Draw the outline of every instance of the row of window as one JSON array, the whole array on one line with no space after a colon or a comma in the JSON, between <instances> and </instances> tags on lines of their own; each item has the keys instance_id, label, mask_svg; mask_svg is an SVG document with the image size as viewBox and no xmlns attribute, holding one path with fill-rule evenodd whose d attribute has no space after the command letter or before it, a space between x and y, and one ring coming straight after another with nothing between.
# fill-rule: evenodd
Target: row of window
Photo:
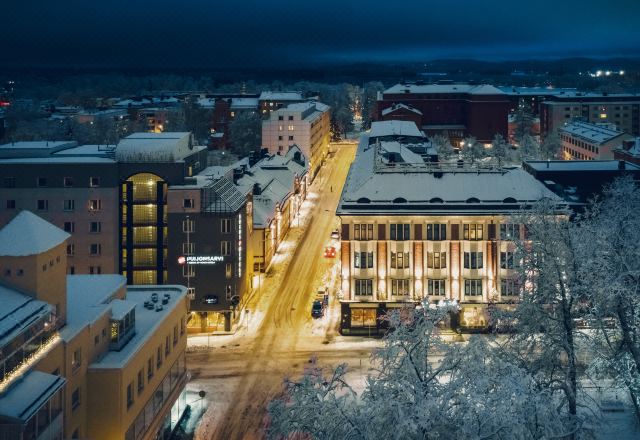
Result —
<instances>
[{"instance_id":1,"label":"row of window","mask_svg":"<svg viewBox=\"0 0 640 440\"><path fill-rule=\"evenodd\" d=\"M223 239L220 243L220 256L231 256L231 242ZM195 254L195 242L182 242L182 253L185 255L191 255Z\"/></svg>"},{"instance_id":2,"label":"row of window","mask_svg":"<svg viewBox=\"0 0 640 440\"><path fill-rule=\"evenodd\" d=\"M390 240L399 241L410 240L411 236L410 232L411 224L389 224ZM484 224L463 224L463 239L470 241L479 241L484 239ZM442 241L447 240L447 224L427 224L427 230L426 239L429 241ZM521 229L519 224L500 224L500 240L507 240L522 239ZM373 224L353 224L354 240L365 241L374 239L373 230Z\"/></svg>"},{"instance_id":3,"label":"row of window","mask_svg":"<svg viewBox=\"0 0 640 440\"><path fill-rule=\"evenodd\" d=\"M96 234L101 232L102 228L102 222L95 221L97 222L91 222L90 221L88 230L90 234L91 233ZM76 229L76 223L72 221L68 221L70 222L64 222L63 227L64 231L70 233L74 233Z\"/></svg>"},{"instance_id":4,"label":"row of window","mask_svg":"<svg viewBox=\"0 0 640 440\"><path fill-rule=\"evenodd\" d=\"M5 177L3 180L3 186L6 188L15 188L16 184L16 177ZM36 177L36 187L49 187L49 179L46 177ZM101 182L100 177L89 177L89 187L99 187ZM64 187L73 187L75 180L73 177L63 177L63 183L62 181Z\"/></svg>"},{"instance_id":5,"label":"row of window","mask_svg":"<svg viewBox=\"0 0 640 440\"><path fill-rule=\"evenodd\" d=\"M98 256L102 254L102 248L100 243L91 243L89 246L89 255L92 256ZM67 256L74 256L75 254L75 244L71 243L72 244L67 244L66 250Z\"/></svg>"},{"instance_id":6,"label":"row of window","mask_svg":"<svg viewBox=\"0 0 640 440\"><path fill-rule=\"evenodd\" d=\"M466 269L483 269L483 252L464 252L463 257L463 267ZM427 268L434 269L445 269L447 266L447 252L427 252ZM390 267L394 269L402 269L410 267L410 256L409 252L390 252ZM354 252L354 268L373 268L373 262L374 256L373 252ZM500 253L500 267L503 269L513 269L518 266L518 262L514 258L514 253L510 251Z\"/></svg>"},{"instance_id":7,"label":"row of window","mask_svg":"<svg viewBox=\"0 0 640 440\"><path fill-rule=\"evenodd\" d=\"M482 279L464 279L464 292L465 296L481 296L483 293L483 286ZM444 296L446 293L446 279L427 279L427 293L431 296ZM515 296L521 294L521 287L517 280L511 279L502 279L500 292L502 296ZM410 295L410 279L391 279L391 294L397 296ZM355 279L355 296L373 296L373 279Z\"/></svg>"},{"instance_id":8,"label":"row of window","mask_svg":"<svg viewBox=\"0 0 640 440\"><path fill-rule=\"evenodd\" d=\"M232 219L226 218L222 218L220 221L220 233L232 233ZM192 219L186 219L182 221L182 229L184 233L195 233L195 221Z\"/></svg>"},{"instance_id":9,"label":"row of window","mask_svg":"<svg viewBox=\"0 0 640 440\"><path fill-rule=\"evenodd\" d=\"M293 121L294 120L294 116L290 115L289 114L288 119L289 121ZM284 120L284 116L283 115L279 115L278 118L278 120L282 121Z\"/></svg>"},{"instance_id":10,"label":"row of window","mask_svg":"<svg viewBox=\"0 0 640 440\"><path fill-rule=\"evenodd\" d=\"M154 376L154 364L156 370L162 366L163 362L163 350L165 359L170 355L172 348L178 344L179 338L183 336L185 332L185 318L182 318L180 322L180 328L178 334L178 325L173 326L173 336L169 335L165 336L164 349L162 345L158 346L156 351L155 362L153 354L147 361L147 365L146 384L149 384ZM134 392L134 383L133 381L128 384L127 389L126 396L127 410L135 403ZM145 385L145 376L144 368L141 368L137 374L137 394L139 395L144 391Z\"/></svg>"},{"instance_id":11,"label":"row of window","mask_svg":"<svg viewBox=\"0 0 640 440\"><path fill-rule=\"evenodd\" d=\"M97 199L93 199L88 201L87 209L92 212L100 211L102 209L102 205L101 200ZM36 202L36 209L39 211L49 211L49 200L45 199L38 199ZM75 211L75 200L63 200L63 211L70 212ZM16 200L14 199L7 200L5 205L6 209L16 209Z\"/></svg>"}]
</instances>

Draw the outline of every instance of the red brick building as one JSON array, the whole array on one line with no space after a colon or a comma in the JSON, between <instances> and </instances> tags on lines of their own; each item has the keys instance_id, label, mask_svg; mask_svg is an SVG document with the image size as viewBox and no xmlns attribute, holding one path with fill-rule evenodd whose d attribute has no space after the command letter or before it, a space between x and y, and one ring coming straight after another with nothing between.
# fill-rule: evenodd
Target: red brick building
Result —
<instances>
[{"instance_id":1,"label":"red brick building","mask_svg":"<svg viewBox=\"0 0 640 440\"><path fill-rule=\"evenodd\" d=\"M510 105L509 96L496 87L489 85L459 84L441 82L437 84L405 83L396 85L384 91L378 98L375 116L377 120L385 120L414 118L416 123L427 135L442 134L448 136L455 147L465 136L475 136L477 140L483 143L490 143L495 135L499 133L506 138L508 134L508 116ZM420 115L420 119L409 114Z\"/></svg>"}]
</instances>

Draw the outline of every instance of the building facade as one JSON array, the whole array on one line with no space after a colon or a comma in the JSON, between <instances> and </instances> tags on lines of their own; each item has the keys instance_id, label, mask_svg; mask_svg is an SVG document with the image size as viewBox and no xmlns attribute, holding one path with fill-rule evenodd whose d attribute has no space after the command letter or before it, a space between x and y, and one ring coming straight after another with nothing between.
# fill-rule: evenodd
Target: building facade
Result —
<instances>
[{"instance_id":1,"label":"building facade","mask_svg":"<svg viewBox=\"0 0 640 440\"><path fill-rule=\"evenodd\" d=\"M621 148L624 141L633 139L633 137L606 124L593 124L576 120L566 124L559 128L558 134L562 143L561 151L562 157L566 160L609 160L614 158L613 150Z\"/></svg>"},{"instance_id":2,"label":"building facade","mask_svg":"<svg viewBox=\"0 0 640 440\"><path fill-rule=\"evenodd\" d=\"M416 161L421 156L407 155L412 161L389 160L388 152L379 140L363 136L346 182L337 210L341 223L341 330L343 334L376 334L385 326L379 318L391 309L414 305L426 297L432 302L455 301L459 306L458 326L468 329L483 328L488 324L487 308L490 303L507 304L517 300L519 292L514 276L514 241L522 237L524 232L522 225L511 223L511 215L545 197L561 203L561 199L522 169L483 169Z\"/></svg>"},{"instance_id":3,"label":"building facade","mask_svg":"<svg viewBox=\"0 0 640 440\"><path fill-rule=\"evenodd\" d=\"M263 121L262 128L262 146L267 149L271 155L285 155L294 144L300 149L309 162L310 176L314 177L327 155L330 138L330 108L322 103L313 102L291 104L271 112L268 119Z\"/></svg>"},{"instance_id":4,"label":"building facade","mask_svg":"<svg viewBox=\"0 0 640 440\"><path fill-rule=\"evenodd\" d=\"M507 121L510 105L507 95L496 87L488 85L458 84L446 81L442 81L436 84L410 83L397 84L383 92L378 96L375 120L393 120L394 108L401 104L419 112L421 117L418 127L428 135L441 134L447 136L455 147L459 146L461 141L468 136L474 136L479 142L490 143L496 134L500 134L506 139L508 134Z\"/></svg>"}]
</instances>

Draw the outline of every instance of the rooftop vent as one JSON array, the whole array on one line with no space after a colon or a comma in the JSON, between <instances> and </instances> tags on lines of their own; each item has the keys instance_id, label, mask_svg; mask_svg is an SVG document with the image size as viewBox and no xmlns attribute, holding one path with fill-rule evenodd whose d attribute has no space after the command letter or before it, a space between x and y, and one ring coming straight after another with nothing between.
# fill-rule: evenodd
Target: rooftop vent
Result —
<instances>
[{"instance_id":1,"label":"rooftop vent","mask_svg":"<svg viewBox=\"0 0 640 440\"><path fill-rule=\"evenodd\" d=\"M432 203L444 203L443 199L435 197L436 198L431 198L429 202Z\"/></svg>"},{"instance_id":2,"label":"rooftop vent","mask_svg":"<svg viewBox=\"0 0 640 440\"><path fill-rule=\"evenodd\" d=\"M371 202L371 200L367 198L363 198L365 197L357 199L357 203L362 203L367 204Z\"/></svg>"},{"instance_id":3,"label":"rooftop vent","mask_svg":"<svg viewBox=\"0 0 640 440\"><path fill-rule=\"evenodd\" d=\"M405 198L399 197L392 200L393 203L407 203L407 200Z\"/></svg>"},{"instance_id":4,"label":"rooftop vent","mask_svg":"<svg viewBox=\"0 0 640 440\"><path fill-rule=\"evenodd\" d=\"M476 198L472 197L473 198L468 198L466 201L466 203L480 203L480 200Z\"/></svg>"},{"instance_id":5,"label":"rooftop vent","mask_svg":"<svg viewBox=\"0 0 640 440\"><path fill-rule=\"evenodd\" d=\"M511 197L508 197L503 200L503 203L507 203L512 204L517 203L516 199Z\"/></svg>"}]
</instances>

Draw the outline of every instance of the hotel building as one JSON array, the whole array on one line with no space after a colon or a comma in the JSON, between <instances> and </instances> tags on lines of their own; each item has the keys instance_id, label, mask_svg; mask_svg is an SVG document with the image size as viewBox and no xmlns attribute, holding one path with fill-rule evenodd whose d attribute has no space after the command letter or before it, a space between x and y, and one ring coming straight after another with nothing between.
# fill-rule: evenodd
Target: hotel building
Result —
<instances>
[{"instance_id":1,"label":"hotel building","mask_svg":"<svg viewBox=\"0 0 640 440\"><path fill-rule=\"evenodd\" d=\"M510 222L510 216L545 197L563 204L561 199L523 169L470 168L456 164L441 164L425 161L424 155L416 154L394 127L399 121L373 122L370 134L362 137L348 175L337 210L341 223L341 330L343 334L374 334L380 332L384 324L378 319L389 310L416 303L426 297L433 302L444 300L456 301L460 305L459 326L463 328L484 327L487 323L486 309L489 303L510 303L517 299L518 289L514 279L513 240L524 236L524 226Z\"/></svg>"}]
</instances>

